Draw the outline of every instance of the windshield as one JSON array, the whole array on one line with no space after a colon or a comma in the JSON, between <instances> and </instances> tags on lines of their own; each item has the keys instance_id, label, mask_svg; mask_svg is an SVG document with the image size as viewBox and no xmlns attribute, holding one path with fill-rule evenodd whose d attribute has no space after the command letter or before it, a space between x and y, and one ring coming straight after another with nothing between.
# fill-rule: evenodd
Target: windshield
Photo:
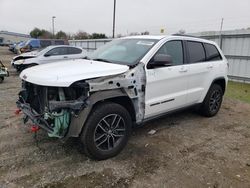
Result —
<instances>
[{"instance_id":1,"label":"windshield","mask_svg":"<svg viewBox=\"0 0 250 188\"><path fill-rule=\"evenodd\" d=\"M149 51L158 40L150 39L116 39L118 40L114 40L99 48L95 51L92 53L88 55L90 59L103 61L120 64L129 65L134 65L139 62L144 55Z\"/></svg>"},{"instance_id":2,"label":"windshield","mask_svg":"<svg viewBox=\"0 0 250 188\"><path fill-rule=\"evenodd\" d=\"M51 49L51 46L48 47L42 48L41 48L36 51L38 52L37 55L38 56L45 54L48 50L49 51L48 49Z\"/></svg>"}]
</instances>

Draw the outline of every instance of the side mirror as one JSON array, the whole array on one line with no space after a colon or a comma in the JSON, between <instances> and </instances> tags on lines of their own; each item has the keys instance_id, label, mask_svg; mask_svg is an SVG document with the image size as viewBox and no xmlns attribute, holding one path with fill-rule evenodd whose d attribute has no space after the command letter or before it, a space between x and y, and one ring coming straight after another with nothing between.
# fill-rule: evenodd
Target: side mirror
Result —
<instances>
[{"instance_id":1,"label":"side mirror","mask_svg":"<svg viewBox=\"0 0 250 188\"><path fill-rule=\"evenodd\" d=\"M151 65L156 66L171 66L172 64L172 59L170 55L160 54L158 54L154 56L153 61Z\"/></svg>"},{"instance_id":2,"label":"side mirror","mask_svg":"<svg viewBox=\"0 0 250 188\"><path fill-rule=\"evenodd\" d=\"M48 57L52 55L48 53L47 52L44 56L44 57Z\"/></svg>"}]
</instances>

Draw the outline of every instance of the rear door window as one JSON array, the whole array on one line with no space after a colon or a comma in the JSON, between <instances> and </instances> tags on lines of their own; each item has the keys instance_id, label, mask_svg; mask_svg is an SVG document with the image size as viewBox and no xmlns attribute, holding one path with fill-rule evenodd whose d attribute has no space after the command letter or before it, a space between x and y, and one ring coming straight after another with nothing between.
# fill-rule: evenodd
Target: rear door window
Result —
<instances>
[{"instance_id":1,"label":"rear door window","mask_svg":"<svg viewBox=\"0 0 250 188\"><path fill-rule=\"evenodd\" d=\"M215 48L217 47L211 44L205 43L204 42L204 46L206 51L206 57L207 55L206 60L209 61L213 61L222 60L222 58L217 48Z\"/></svg>"},{"instance_id":2,"label":"rear door window","mask_svg":"<svg viewBox=\"0 0 250 188\"><path fill-rule=\"evenodd\" d=\"M189 54L189 63L195 63L204 62L206 59L205 51L202 43L201 42L189 41L187 42L187 46Z\"/></svg>"},{"instance_id":3,"label":"rear door window","mask_svg":"<svg viewBox=\"0 0 250 188\"><path fill-rule=\"evenodd\" d=\"M78 54L82 53L82 50L78 48L70 47L68 47L68 54Z\"/></svg>"},{"instance_id":4,"label":"rear door window","mask_svg":"<svg viewBox=\"0 0 250 188\"><path fill-rule=\"evenodd\" d=\"M45 55L54 56L64 55L68 54L67 48L65 47L58 47L53 49L46 53L48 54Z\"/></svg>"}]
</instances>

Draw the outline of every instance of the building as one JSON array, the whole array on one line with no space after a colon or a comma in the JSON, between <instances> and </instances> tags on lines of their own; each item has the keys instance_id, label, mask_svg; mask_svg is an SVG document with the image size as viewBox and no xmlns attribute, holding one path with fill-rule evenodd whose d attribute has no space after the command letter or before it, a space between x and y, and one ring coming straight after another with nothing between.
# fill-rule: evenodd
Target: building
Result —
<instances>
[{"instance_id":1,"label":"building","mask_svg":"<svg viewBox=\"0 0 250 188\"><path fill-rule=\"evenodd\" d=\"M17 33L5 31L0 31L0 45L7 45L22 41L25 41L31 38L30 37L29 35Z\"/></svg>"}]
</instances>

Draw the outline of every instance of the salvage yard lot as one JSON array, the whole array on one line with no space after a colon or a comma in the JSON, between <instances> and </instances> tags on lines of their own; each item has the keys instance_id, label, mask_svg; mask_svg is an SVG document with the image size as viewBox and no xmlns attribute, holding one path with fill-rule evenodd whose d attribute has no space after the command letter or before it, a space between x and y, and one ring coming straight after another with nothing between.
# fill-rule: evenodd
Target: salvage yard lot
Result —
<instances>
[{"instance_id":1,"label":"salvage yard lot","mask_svg":"<svg viewBox=\"0 0 250 188\"><path fill-rule=\"evenodd\" d=\"M0 51L0 59L10 70L10 76L0 86L0 187L97 187L231 187L250 187L250 104L244 102L248 102L250 91L248 86L242 90L242 94L235 93L238 86L233 83L229 84L228 92L222 106L221 110L215 118L204 118L191 111L180 112L148 123L142 127L134 129L130 140L127 146L117 157L104 161L92 161L82 154L82 148L77 139L71 139L65 143L47 137L43 131L38 132L37 143L28 127L22 124L22 115L14 116L15 104L20 86L20 79L14 69L10 68L10 63L13 54L1 46ZM148 132L153 129L157 130L155 134L149 136Z\"/></svg>"}]
</instances>

